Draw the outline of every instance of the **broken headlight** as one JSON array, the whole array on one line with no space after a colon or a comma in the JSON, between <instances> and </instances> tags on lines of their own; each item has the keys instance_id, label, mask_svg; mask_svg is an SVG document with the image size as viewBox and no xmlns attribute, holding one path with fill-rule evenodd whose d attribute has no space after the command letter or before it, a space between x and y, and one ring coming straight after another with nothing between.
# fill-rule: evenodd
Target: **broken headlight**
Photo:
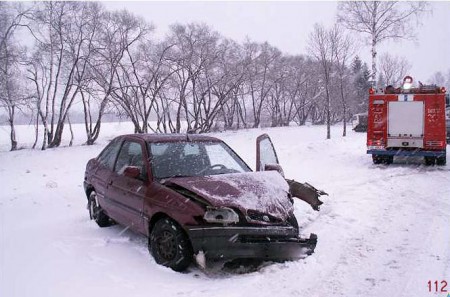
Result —
<instances>
[{"instance_id":1,"label":"broken headlight","mask_svg":"<svg viewBox=\"0 0 450 297\"><path fill-rule=\"evenodd\" d=\"M208 208L203 217L206 222L211 223L219 223L226 224L235 223L239 222L239 217L238 215L233 209L225 207L219 208L214 208L208 207Z\"/></svg>"}]
</instances>

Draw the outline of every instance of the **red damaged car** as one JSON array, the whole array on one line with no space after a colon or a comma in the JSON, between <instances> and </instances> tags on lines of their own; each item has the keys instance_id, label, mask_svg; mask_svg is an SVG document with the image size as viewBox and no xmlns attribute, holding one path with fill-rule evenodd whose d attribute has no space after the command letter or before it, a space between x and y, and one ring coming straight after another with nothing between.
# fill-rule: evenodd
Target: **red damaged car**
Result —
<instances>
[{"instance_id":1,"label":"red damaged car","mask_svg":"<svg viewBox=\"0 0 450 297\"><path fill-rule=\"evenodd\" d=\"M84 183L90 216L99 226L104 227L116 222L148 237L148 247L156 262L180 272L188 267L195 258L200 262L204 260L225 261L239 259L288 260L302 258L314 251L318 238L313 234L308 238L300 238L297 222L293 212L293 202L288 183L279 172L281 168L269 137L264 134L257 139L257 170L264 171L253 172L245 162L228 146L217 138L199 135L149 134L133 134L120 136L111 141L98 157L89 161L86 168Z\"/></svg>"}]
</instances>

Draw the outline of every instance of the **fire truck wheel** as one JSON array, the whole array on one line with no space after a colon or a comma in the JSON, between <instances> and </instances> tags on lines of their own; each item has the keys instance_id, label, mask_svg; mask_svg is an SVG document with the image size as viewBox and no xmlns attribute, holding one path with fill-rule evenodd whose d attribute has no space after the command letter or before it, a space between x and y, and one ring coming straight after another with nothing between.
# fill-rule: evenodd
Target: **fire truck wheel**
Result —
<instances>
[{"instance_id":1,"label":"fire truck wheel","mask_svg":"<svg viewBox=\"0 0 450 297\"><path fill-rule=\"evenodd\" d=\"M436 162L436 158L434 157L424 157L426 167L427 166L431 166L435 164Z\"/></svg>"},{"instance_id":2,"label":"fire truck wheel","mask_svg":"<svg viewBox=\"0 0 450 297\"><path fill-rule=\"evenodd\" d=\"M381 164L383 161L383 157L378 155L372 155L372 159L374 164Z\"/></svg>"},{"instance_id":3,"label":"fire truck wheel","mask_svg":"<svg viewBox=\"0 0 450 297\"><path fill-rule=\"evenodd\" d=\"M437 157L436 160L436 164L440 166L442 166L446 165L446 156L442 156L444 157Z\"/></svg>"},{"instance_id":4,"label":"fire truck wheel","mask_svg":"<svg viewBox=\"0 0 450 297\"><path fill-rule=\"evenodd\" d=\"M392 156L385 156L384 163L388 165L393 163L393 161L394 157Z\"/></svg>"}]
</instances>

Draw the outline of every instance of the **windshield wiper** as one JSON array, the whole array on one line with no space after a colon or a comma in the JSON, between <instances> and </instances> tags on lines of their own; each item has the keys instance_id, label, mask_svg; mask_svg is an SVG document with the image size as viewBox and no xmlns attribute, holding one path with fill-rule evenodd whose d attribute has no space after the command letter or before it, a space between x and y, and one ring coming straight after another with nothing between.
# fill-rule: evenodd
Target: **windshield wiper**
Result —
<instances>
[{"instance_id":1,"label":"windshield wiper","mask_svg":"<svg viewBox=\"0 0 450 297\"><path fill-rule=\"evenodd\" d=\"M174 174L176 175L172 175L165 177L158 177L159 180L165 180L173 178L191 177L193 176L191 175L186 175L178 174Z\"/></svg>"}]
</instances>

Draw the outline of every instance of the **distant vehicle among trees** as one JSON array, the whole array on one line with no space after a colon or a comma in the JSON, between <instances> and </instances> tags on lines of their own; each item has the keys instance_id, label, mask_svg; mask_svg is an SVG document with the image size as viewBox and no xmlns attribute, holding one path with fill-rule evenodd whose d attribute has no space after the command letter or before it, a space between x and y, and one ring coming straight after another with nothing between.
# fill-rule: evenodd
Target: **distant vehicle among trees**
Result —
<instances>
[{"instance_id":1,"label":"distant vehicle among trees","mask_svg":"<svg viewBox=\"0 0 450 297\"><path fill-rule=\"evenodd\" d=\"M355 114L352 119L353 130L356 132L367 132L368 117L368 113L367 112L365 113Z\"/></svg>"}]
</instances>

